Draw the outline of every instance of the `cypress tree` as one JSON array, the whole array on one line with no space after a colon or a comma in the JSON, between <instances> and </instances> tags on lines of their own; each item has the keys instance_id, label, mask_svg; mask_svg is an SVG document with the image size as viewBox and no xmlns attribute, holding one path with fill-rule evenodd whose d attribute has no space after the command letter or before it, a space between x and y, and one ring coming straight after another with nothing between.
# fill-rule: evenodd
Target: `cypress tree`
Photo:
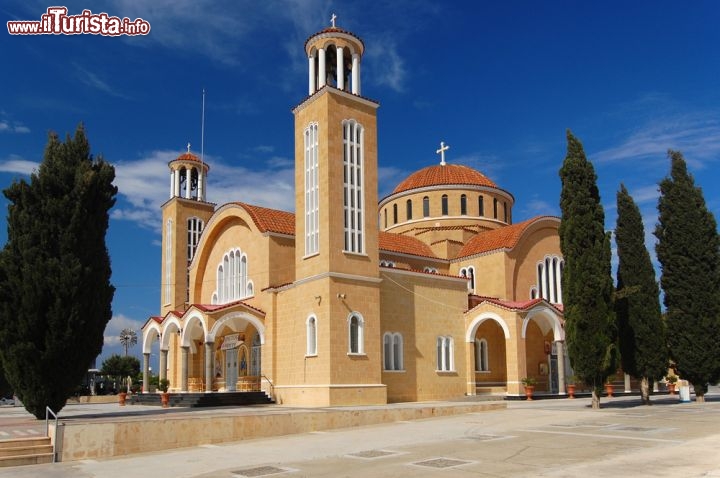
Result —
<instances>
[{"instance_id":1,"label":"cypress tree","mask_svg":"<svg viewBox=\"0 0 720 478\"><path fill-rule=\"evenodd\" d=\"M559 230L561 247L565 262L562 280L564 301L565 330L568 353L575 375L593 390L592 408L599 408L601 391L606 378L614 372L617 357L615 317L612 301L613 288L610 261L610 239L604 228L604 214L596 182L597 178L593 166L587 159L580 141L567 130L567 153L560 174L562 185L560 206L563 214Z\"/></svg>"},{"instance_id":2,"label":"cypress tree","mask_svg":"<svg viewBox=\"0 0 720 478\"><path fill-rule=\"evenodd\" d=\"M60 410L84 377L91 362L101 351L105 326L111 317L111 303L115 289L110 283L111 267L105 241L110 209L114 203L117 190L112 184L115 175L113 167L101 158L93 159L83 126L79 125L74 135L61 142L55 133L50 133L43 161L28 182L21 180L14 183L3 192L10 202L8 209L8 240L0 255L0 288L4 297L0 308L0 355L8 380L28 411L43 419L46 405L56 412Z\"/></svg>"},{"instance_id":3,"label":"cypress tree","mask_svg":"<svg viewBox=\"0 0 720 478\"><path fill-rule=\"evenodd\" d=\"M619 260L617 275L617 288L615 305L622 367L625 372L641 380L641 394L643 403L649 404L650 383L663 377L667 371L669 357L666 346L664 325L661 314L659 298L659 290L651 260L644 242L645 234L640 211L623 184L617 194L617 210L618 214L615 235Z\"/></svg>"},{"instance_id":4,"label":"cypress tree","mask_svg":"<svg viewBox=\"0 0 720 478\"><path fill-rule=\"evenodd\" d=\"M720 242L715 218L707 208L701 189L695 186L693 177L688 173L685 161L680 152L670 150L671 167L670 176L660 181L659 220L655 233L657 238L656 251L662 270L661 281L666 309L668 341L671 356L676 363L679 374L693 384L698 402L703 402L709 383L716 383L720 377L720 266Z\"/></svg>"}]
</instances>

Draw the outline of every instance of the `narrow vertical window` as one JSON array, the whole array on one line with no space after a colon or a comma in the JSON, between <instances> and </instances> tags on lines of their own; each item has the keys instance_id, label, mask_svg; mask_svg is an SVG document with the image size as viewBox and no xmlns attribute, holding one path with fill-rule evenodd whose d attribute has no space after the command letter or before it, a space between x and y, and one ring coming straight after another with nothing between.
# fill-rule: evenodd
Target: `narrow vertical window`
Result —
<instances>
[{"instance_id":1,"label":"narrow vertical window","mask_svg":"<svg viewBox=\"0 0 720 478\"><path fill-rule=\"evenodd\" d=\"M397 224L398 220L398 207L396 203L394 204L393 205L393 224Z\"/></svg>"},{"instance_id":2,"label":"narrow vertical window","mask_svg":"<svg viewBox=\"0 0 720 478\"><path fill-rule=\"evenodd\" d=\"M349 349L349 354L360 354L364 353L363 340L363 321L362 317L355 313L349 317L348 327Z\"/></svg>"},{"instance_id":3,"label":"narrow vertical window","mask_svg":"<svg viewBox=\"0 0 720 478\"><path fill-rule=\"evenodd\" d=\"M507 204L508 203L504 202L503 203L504 220L507 224L508 220L508 211Z\"/></svg>"},{"instance_id":4,"label":"narrow vertical window","mask_svg":"<svg viewBox=\"0 0 720 478\"><path fill-rule=\"evenodd\" d=\"M479 217L484 217L484 199L482 195L481 194L478 198L478 213Z\"/></svg>"},{"instance_id":5,"label":"narrow vertical window","mask_svg":"<svg viewBox=\"0 0 720 478\"><path fill-rule=\"evenodd\" d=\"M306 324L307 344L306 355L311 356L317 355L317 321L316 317L310 316L307 320Z\"/></svg>"},{"instance_id":6,"label":"narrow vertical window","mask_svg":"<svg viewBox=\"0 0 720 478\"><path fill-rule=\"evenodd\" d=\"M343 144L344 184L345 246L344 250L348 252L364 253L364 199L363 195L364 175L363 165L364 161L364 128L354 120L344 120L342 124L343 130Z\"/></svg>"},{"instance_id":7,"label":"narrow vertical window","mask_svg":"<svg viewBox=\"0 0 720 478\"><path fill-rule=\"evenodd\" d=\"M188 261L192 261L199 242L200 236L202 232L204 225L203 221L196 217L188 218L187 225L188 240L187 245L187 257Z\"/></svg>"},{"instance_id":8,"label":"narrow vertical window","mask_svg":"<svg viewBox=\"0 0 720 478\"><path fill-rule=\"evenodd\" d=\"M319 250L319 183L318 160L318 123L311 123L305 130L304 135L305 163L305 255L316 254Z\"/></svg>"},{"instance_id":9,"label":"narrow vertical window","mask_svg":"<svg viewBox=\"0 0 720 478\"><path fill-rule=\"evenodd\" d=\"M485 372L489 371L488 358L488 345L487 340L483 338L479 339L475 338L475 367L477 372Z\"/></svg>"},{"instance_id":10,"label":"narrow vertical window","mask_svg":"<svg viewBox=\"0 0 720 478\"><path fill-rule=\"evenodd\" d=\"M467 196L463 193L460 198L460 214L463 215L467 215Z\"/></svg>"},{"instance_id":11,"label":"narrow vertical window","mask_svg":"<svg viewBox=\"0 0 720 478\"><path fill-rule=\"evenodd\" d=\"M401 333L394 333L386 332L383 337L383 356L384 370L389 371L399 371L404 370L403 357L403 339Z\"/></svg>"},{"instance_id":12,"label":"narrow vertical window","mask_svg":"<svg viewBox=\"0 0 720 478\"><path fill-rule=\"evenodd\" d=\"M498 200L495 198L493 198L493 217L494 219L498 219Z\"/></svg>"},{"instance_id":13,"label":"narrow vertical window","mask_svg":"<svg viewBox=\"0 0 720 478\"><path fill-rule=\"evenodd\" d=\"M454 371L454 346L452 337L446 336L441 336L437 338L437 371Z\"/></svg>"},{"instance_id":14,"label":"narrow vertical window","mask_svg":"<svg viewBox=\"0 0 720 478\"><path fill-rule=\"evenodd\" d=\"M386 229L387 229L388 225L387 210L387 208L386 208L383 210L384 222L383 228Z\"/></svg>"},{"instance_id":15,"label":"narrow vertical window","mask_svg":"<svg viewBox=\"0 0 720 478\"><path fill-rule=\"evenodd\" d=\"M413 212L412 209L412 200L410 199L409 198L406 202L406 217L408 221L412 219Z\"/></svg>"},{"instance_id":16,"label":"narrow vertical window","mask_svg":"<svg viewBox=\"0 0 720 478\"><path fill-rule=\"evenodd\" d=\"M429 217L430 215L430 208L429 197L425 196L424 198L423 196L423 217Z\"/></svg>"},{"instance_id":17,"label":"narrow vertical window","mask_svg":"<svg viewBox=\"0 0 720 478\"><path fill-rule=\"evenodd\" d=\"M170 218L166 223L165 246L165 304L171 304L172 280L172 252L173 230L173 222Z\"/></svg>"},{"instance_id":18,"label":"narrow vertical window","mask_svg":"<svg viewBox=\"0 0 720 478\"><path fill-rule=\"evenodd\" d=\"M441 198L441 201L442 215L448 215L448 196L444 194Z\"/></svg>"}]
</instances>

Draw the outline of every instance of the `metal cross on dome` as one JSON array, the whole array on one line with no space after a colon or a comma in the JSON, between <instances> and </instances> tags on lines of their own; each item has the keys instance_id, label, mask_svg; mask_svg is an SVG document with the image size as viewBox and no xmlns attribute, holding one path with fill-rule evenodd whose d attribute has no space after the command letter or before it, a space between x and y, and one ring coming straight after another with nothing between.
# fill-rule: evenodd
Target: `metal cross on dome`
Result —
<instances>
[{"instance_id":1,"label":"metal cross on dome","mask_svg":"<svg viewBox=\"0 0 720 478\"><path fill-rule=\"evenodd\" d=\"M190 153L191 144L189 141L187 144L187 153Z\"/></svg>"},{"instance_id":2,"label":"metal cross on dome","mask_svg":"<svg viewBox=\"0 0 720 478\"><path fill-rule=\"evenodd\" d=\"M441 166L442 166L446 165L445 158L445 151L449 150L450 149L449 145L445 145L445 144L442 140L440 144L440 149L437 150L436 153L441 155Z\"/></svg>"},{"instance_id":3,"label":"metal cross on dome","mask_svg":"<svg viewBox=\"0 0 720 478\"><path fill-rule=\"evenodd\" d=\"M336 26L335 22L337 18L336 14L333 13L331 17L331 22L332 28L336 28Z\"/></svg>"}]
</instances>

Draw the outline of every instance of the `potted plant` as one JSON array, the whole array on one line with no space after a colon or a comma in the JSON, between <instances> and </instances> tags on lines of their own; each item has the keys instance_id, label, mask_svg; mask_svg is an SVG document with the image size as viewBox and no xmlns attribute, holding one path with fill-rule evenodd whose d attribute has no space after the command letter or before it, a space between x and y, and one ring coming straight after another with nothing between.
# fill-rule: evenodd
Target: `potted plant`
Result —
<instances>
[{"instance_id":1,"label":"potted plant","mask_svg":"<svg viewBox=\"0 0 720 478\"><path fill-rule=\"evenodd\" d=\"M666 380L667 388L671 396L675 394L676 384L678 379L677 375L673 374L669 374L671 375L666 376Z\"/></svg>"},{"instance_id":2,"label":"potted plant","mask_svg":"<svg viewBox=\"0 0 720 478\"><path fill-rule=\"evenodd\" d=\"M158 383L158 387L161 393L161 403L163 408L169 407L169 395L168 390L170 382L168 379L164 378L165 379L160 379Z\"/></svg>"},{"instance_id":3,"label":"potted plant","mask_svg":"<svg viewBox=\"0 0 720 478\"><path fill-rule=\"evenodd\" d=\"M525 377L521 379L521 381L525 388L526 399L531 401L534 392L535 386L537 382L535 378L531 377Z\"/></svg>"},{"instance_id":4,"label":"potted plant","mask_svg":"<svg viewBox=\"0 0 720 478\"><path fill-rule=\"evenodd\" d=\"M576 381L577 381L576 377L574 375L567 378L567 388L568 398L573 399L575 398L576 385Z\"/></svg>"},{"instance_id":5,"label":"potted plant","mask_svg":"<svg viewBox=\"0 0 720 478\"><path fill-rule=\"evenodd\" d=\"M121 386L119 390L118 397L120 406L124 406L126 405L127 391L127 387L125 386Z\"/></svg>"},{"instance_id":6,"label":"potted plant","mask_svg":"<svg viewBox=\"0 0 720 478\"><path fill-rule=\"evenodd\" d=\"M609 398L613 397L613 391L614 391L612 382L613 378L613 376L609 376L605 384L606 394L607 392L607 397Z\"/></svg>"}]
</instances>

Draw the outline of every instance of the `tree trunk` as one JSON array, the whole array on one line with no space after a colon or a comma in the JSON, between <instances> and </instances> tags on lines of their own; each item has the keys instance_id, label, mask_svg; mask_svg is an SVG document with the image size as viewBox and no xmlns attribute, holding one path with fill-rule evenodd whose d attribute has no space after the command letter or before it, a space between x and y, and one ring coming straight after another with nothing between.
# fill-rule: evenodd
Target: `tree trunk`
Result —
<instances>
[{"instance_id":1,"label":"tree trunk","mask_svg":"<svg viewBox=\"0 0 720 478\"><path fill-rule=\"evenodd\" d=\"M650 396L649 391L650 393L650 386L648 377L642 377L641 382L641 397L643 405L651 405Z\"/></svg>"},{"instance_id":2,"label":"tree trunk","mask_svg":"<svg viewBox=\"0 0 720 478\"><path fill-rule=\"evenodd\" d=\"M600 409L600 392L595 388L593 388L592 393L592 409Z\"/></svg>"},{"instance_id":3,"label":"tree trunk","mask_svg":"<svg viewBox=\"0 0 720 478\"><path fill-rule=\"evenodd\" d=\"M699 403L705 403L705 395L703 394L697 394L697 390L696 392L696 402Z\"/></svg>"}]
</instances>

